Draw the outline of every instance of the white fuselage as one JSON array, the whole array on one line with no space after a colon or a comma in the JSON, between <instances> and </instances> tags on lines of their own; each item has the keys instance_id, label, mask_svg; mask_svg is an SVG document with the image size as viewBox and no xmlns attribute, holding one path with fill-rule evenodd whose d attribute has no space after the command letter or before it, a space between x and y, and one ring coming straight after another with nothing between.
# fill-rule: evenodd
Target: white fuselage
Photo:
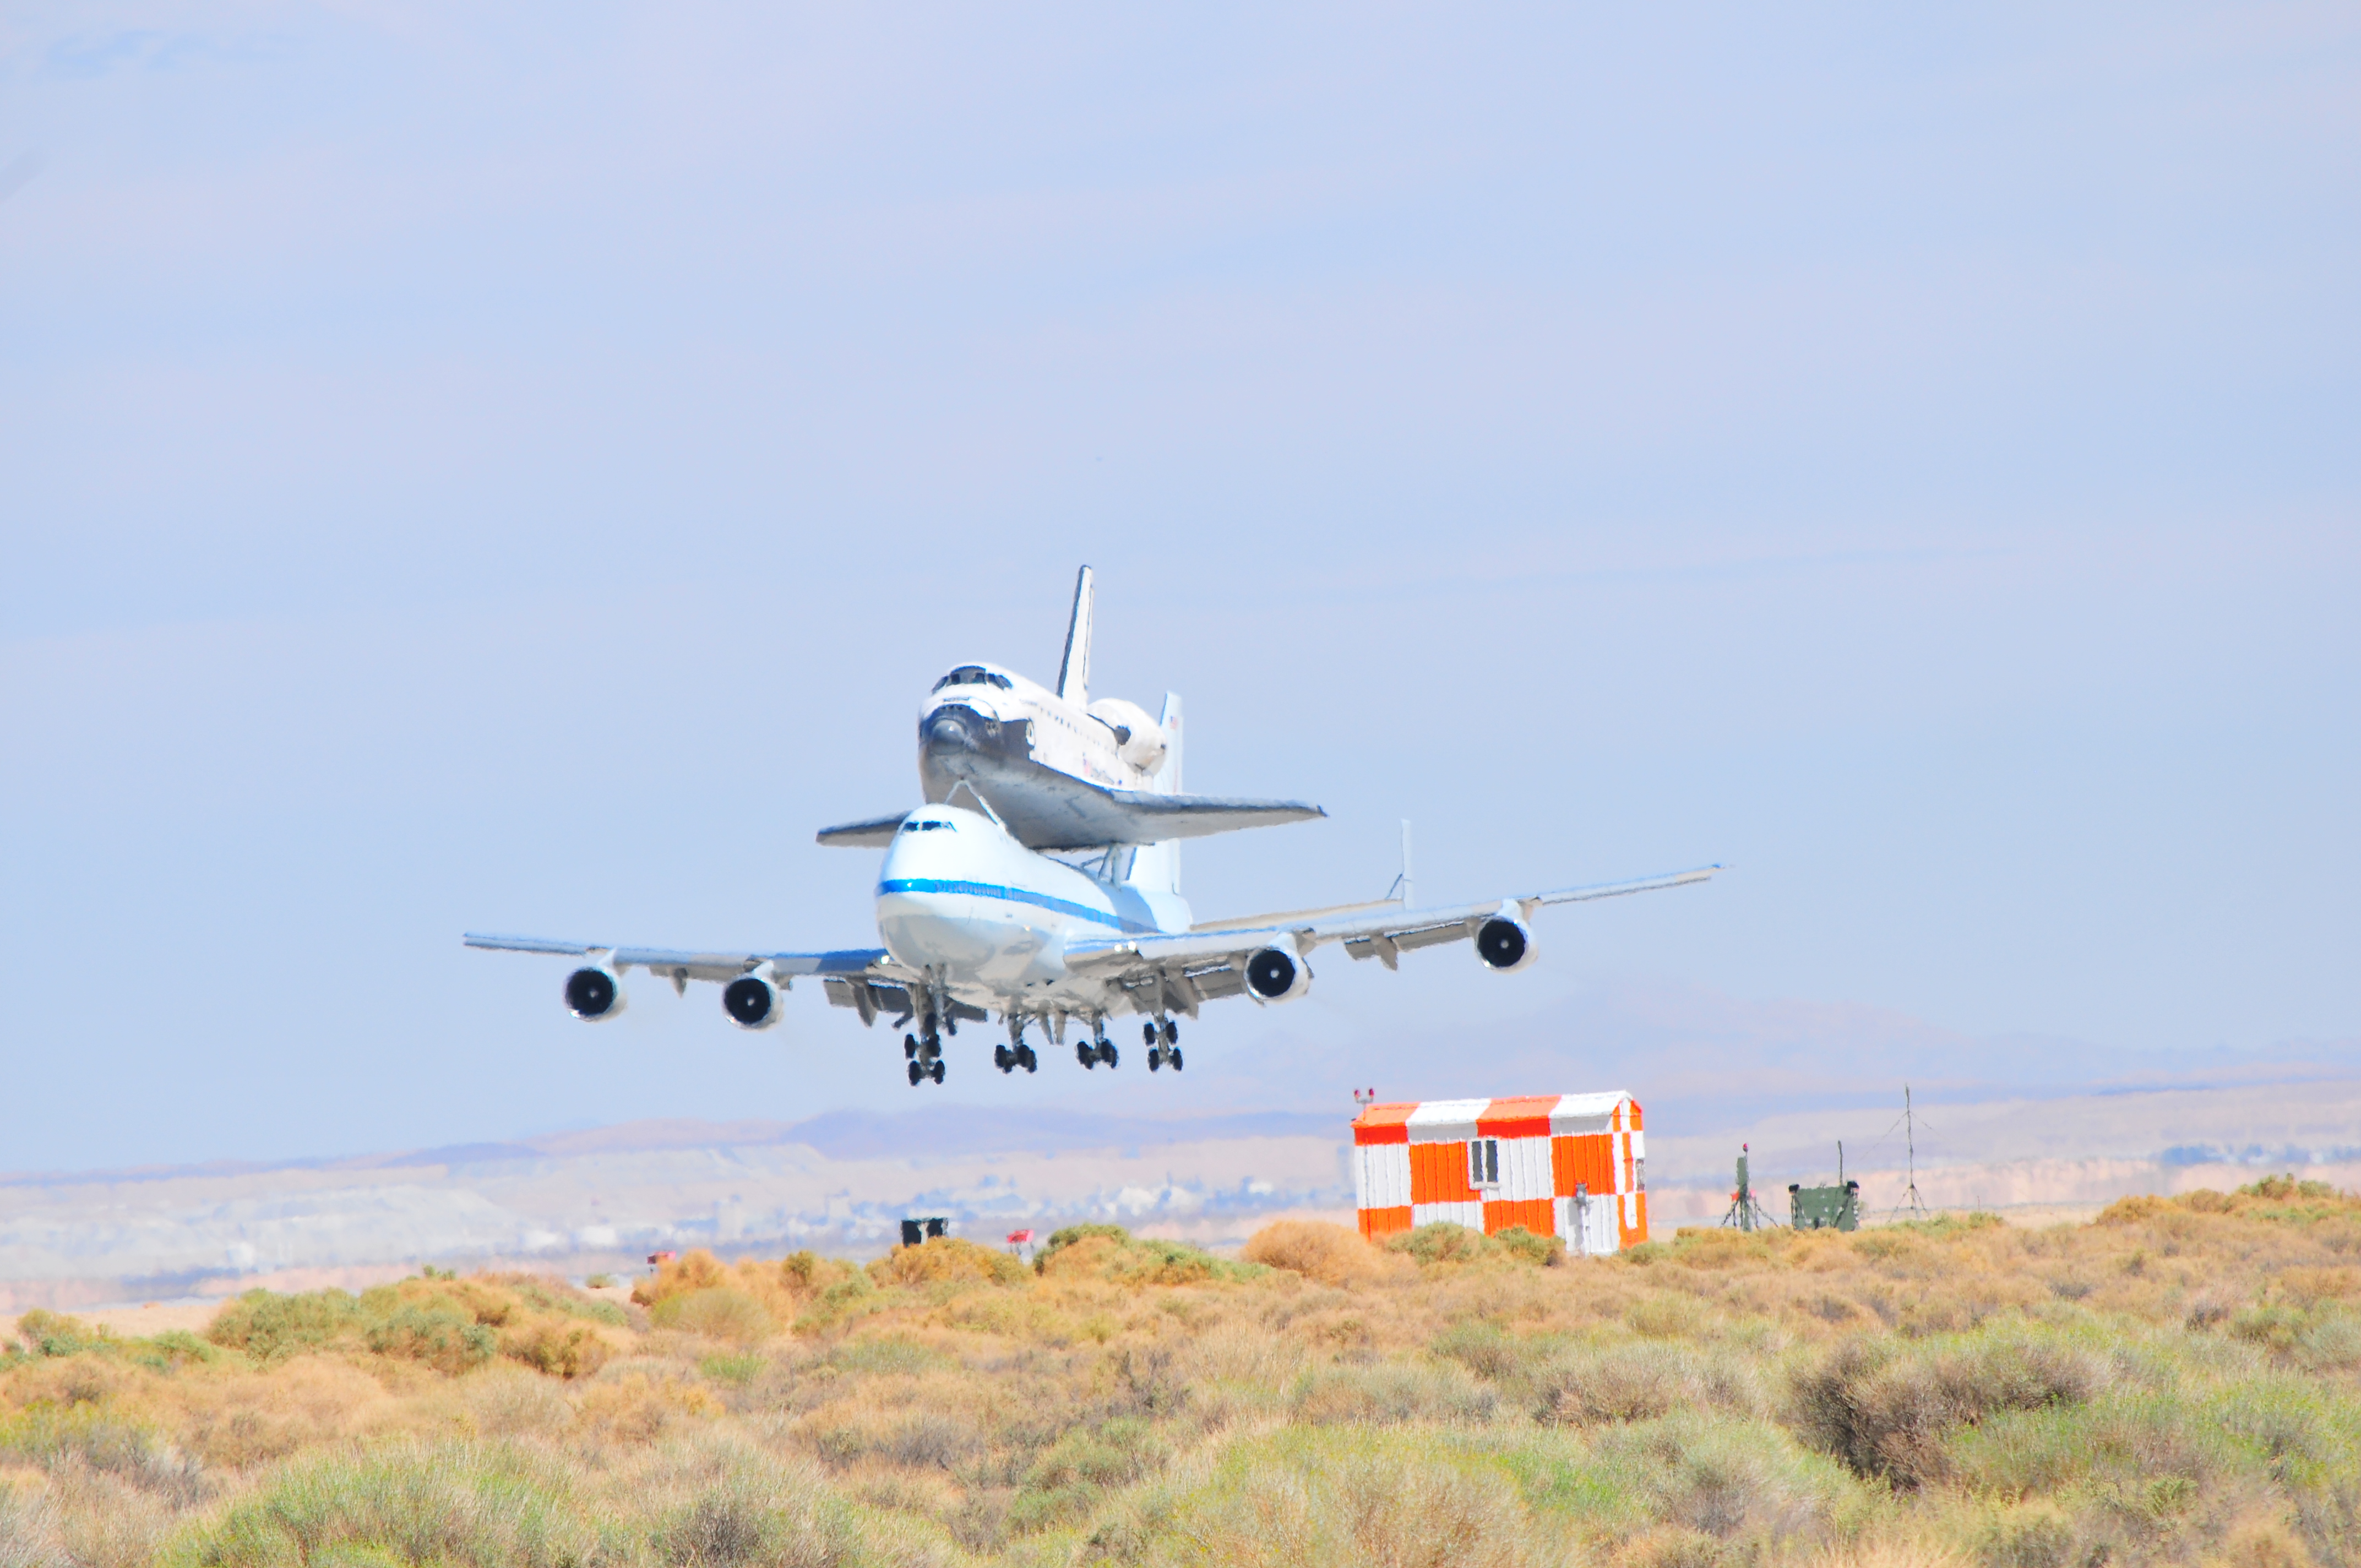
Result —
<instances>
[{"instance_id":1,"label":"white fuselage","mask_svg":"<svg viewBox=\"0 0 2361 1568\"><path fill-rule=\"evenodd\" d=\"M1191 909L1179 894L1104 881L1022 846L983 813L933 804L912 812L884 853L877 891L877 923L882 940L894 959L972 1005L1033 1015L1049 1013L1087 1015L1115 1011L1115 999L1104 984L1069 972L1064 957L1070 941L1190 929Z\"/></svg>"}]
</instances>

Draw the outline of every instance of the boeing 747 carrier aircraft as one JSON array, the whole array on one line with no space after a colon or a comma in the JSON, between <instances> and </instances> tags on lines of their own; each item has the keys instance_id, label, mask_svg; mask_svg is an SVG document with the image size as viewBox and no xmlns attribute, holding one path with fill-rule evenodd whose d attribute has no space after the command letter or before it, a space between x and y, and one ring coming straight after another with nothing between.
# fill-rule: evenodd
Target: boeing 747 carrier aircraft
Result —
<instances>
[{"instance_id":1,"label":"boeing 747 carrier aircraft","mask_svg":"<svg viewBox=\"0 0 2361 1568\"><path fill-rule=\"evenodd\" d=\"M1007 1036L994 1046L994 1064L1004 1073L1038 1069L1030 1030L1060 1047L1079 1023L1075 1058L1083 1068L1119 1065L1108 1020L1138 1014L1149 1070L1183 1068L1177 1014L1194 1020L1203 1003L1241 994L1263 1005L1301 997L1312 982L1311 953L1327 944L1395 969L1403 951L1466 940L1487 970L1514 973L1536 960L1531 921L1543 907L1704 882L1719 866L1440 908L1414 908L1408 894L1374 904L1197 924L1179 888L1180 838L1324 815L1297 803L1208 799L1180 795L1181 706L1170 695L1159 721L1129 705L1083 702L1092 587L1084 568L1057 695L986 664L961 665L939 684L921 722L921 772L929 803L898 817L823 831L822 842L883 844L874 914L881 947L812 952L696 952L469 934L467 946L577 959L562 989L566 1008L585 1022L614 1017L626 1006L625 974L639 967L685 991L690 980L719 982L725 1014L750 1031L774 1027L795 979L816 979L831 1003L902 1029L909 1083L944 1081L944 1037L997 1016ZM1000 727L979 743L943 737L965 718Z\"/></svg>"}]
</instances>

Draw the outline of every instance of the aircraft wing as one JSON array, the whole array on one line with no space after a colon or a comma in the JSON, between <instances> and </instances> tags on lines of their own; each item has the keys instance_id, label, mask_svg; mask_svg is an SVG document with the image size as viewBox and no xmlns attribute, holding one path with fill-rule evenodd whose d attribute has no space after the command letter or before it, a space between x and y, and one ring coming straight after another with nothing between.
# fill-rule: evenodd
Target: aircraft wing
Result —
<instances>
[{"instance_id":1,"label":"aircraft wing","mask_svg":"<svg viewBox=\"0 0 2361 1568\"><path fill-rule=\"evenodd\" d=\"M689 979L725 982L766 964L779 976L848 976L900 971L883 948L801 953L697 952L647 948L612 947L523 937L468 934L463 939L468 948L600 959L620 971L636 965L678 983Z\"/></svg>"},{"instance_id":2,"label":"aircraft wing","mask_svg":"<svg viewBox=\"0 0 2361 1568\"><path fill-rule=\"evenodd\" d=\"M895 1016L905 1022L917 1010L911 991L921 977L894 961L884 948L846 949L806 953L697 952L659 948L602 946L525 937L468 934L463 938L467 946L484 949L536 953L598 959L622 972L633 966L642 967L684 992L689 980L726 982L767 965L772 974L787 981L798 977L818 977L832 1005L857 1009L865 1024L873 1024L879 1016ZM972 1004L952 1001L947 1007L950 1017L983 1021L987 1014Z\"/></svg>"},{"instance_id":3,"label":"aircraft wing","mask_svg":"<svg viewBox=\"0 0 2361 1568\"><path fill-rule=\"evenodd\" d=\"M1136 998L1147 994L1147 1011L1171 1004L1194 1014L1192 1001L1243 992L1246 960L1261 948L1290 939L1300 955L1329 942L1342 943L1354 959L1378 958L1391 969L1402 951L1472 938L1487 920L1504 912L1521 920L1545 905L1588 901L1703 882L1723 868L1718 864L1635 880L1568 888L1454 907L1407 910L1395 904L1376 910L1270 917L1268 923L1224 921L1216 928L1172 934L1099 938L1074 943L1065 952L1069 968L1086 973L1113 973Z\"/></svg>"},{"instance_id":4,"label":"aircraft wing","mask_svg":"<svg viewBox=\"0 0 2361 1568\"><path fill-rule=\"evenodd\" d=\"M1015 839L1034 850L1095 849L1110 845L1138 845L1324 817L1322 807L1302 802L1169 795L1111 789L1044 768L1029 769L1021 788L972 784ZM831 847L884 847L907 813L824 828L815 837L819 844Z\"/></svg>"}]
</instances>

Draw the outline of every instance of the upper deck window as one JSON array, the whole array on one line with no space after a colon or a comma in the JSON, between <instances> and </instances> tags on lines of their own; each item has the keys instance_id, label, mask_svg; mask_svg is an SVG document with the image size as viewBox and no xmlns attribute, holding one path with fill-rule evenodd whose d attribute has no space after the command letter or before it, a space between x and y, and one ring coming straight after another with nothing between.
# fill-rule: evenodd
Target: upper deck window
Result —
<instances>
[{"instance_id":1,"label":"upper deck window","mask_svg":"<svg viewBox=\"0 0 2361 1568\"><path fill-rule=\"evenodd\" d=\"M939 692L948 687L958 685L985 685L1005 690L1013 690L1013 684L1008 677L978 666L961 666L953 670L939 679L932 689Z\"/></svg>"}]
</instances>

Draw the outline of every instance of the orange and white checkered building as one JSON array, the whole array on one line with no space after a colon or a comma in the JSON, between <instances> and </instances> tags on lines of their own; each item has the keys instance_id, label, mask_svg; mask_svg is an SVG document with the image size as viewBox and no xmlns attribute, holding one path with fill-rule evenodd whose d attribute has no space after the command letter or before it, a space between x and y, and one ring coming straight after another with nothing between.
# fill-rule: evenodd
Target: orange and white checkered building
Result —
<instances>
[{"instance_id":1,"label":"orange and white checkered building","mask_svg":"<svg viewBox=\"0 0 2361 1568\"><path fill-rule=\"evenodd\" d=\"M1609 1254L1648 1239L1642 1107L1626 1092L1465 1100L1366 1105L1353 1125L1359 1227L1371 1239L1433 1223L1451 1223L1493 1234L1514 1226L1566 1239L1569 1250L1581 1255Z\"/></svg>"}]
</instances>

